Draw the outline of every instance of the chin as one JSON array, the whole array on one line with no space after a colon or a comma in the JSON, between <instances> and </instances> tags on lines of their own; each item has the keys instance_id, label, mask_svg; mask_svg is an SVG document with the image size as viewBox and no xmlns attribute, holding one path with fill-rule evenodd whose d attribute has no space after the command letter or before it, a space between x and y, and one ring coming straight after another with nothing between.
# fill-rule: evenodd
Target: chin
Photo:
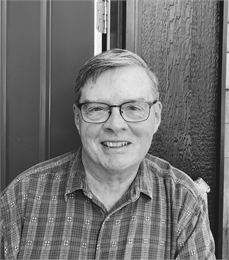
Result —
<instances>
[{"instance_id":1,"label":"chin","mask_svg":"<svg viewBox=\"0 0 229 260\"><path fill-rule=\"evenodd\" d=\"M109 170L116 171L124 171L124 170L132 168L132 167L136 167L136 161L128 162L127 160L123 161L122 159L122 161L114 160L109 160L107 164L106 165Z\"/></svg>"}]
</instances>

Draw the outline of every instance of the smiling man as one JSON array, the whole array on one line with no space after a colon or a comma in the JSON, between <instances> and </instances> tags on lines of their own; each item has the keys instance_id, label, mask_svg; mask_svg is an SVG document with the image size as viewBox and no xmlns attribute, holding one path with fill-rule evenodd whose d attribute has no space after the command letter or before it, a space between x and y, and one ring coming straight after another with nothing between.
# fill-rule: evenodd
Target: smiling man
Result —
<instances>
[{"instance_id":1,"label":"smiling man","mask_svg":"<svg viewBox=\"0 0 229 260\"><path fill-rule=\"evenodd\" d=\"M24 172L5 189L1 195L1 259L192 259L214 259L214 242L210 229L206 204L195 184L186 174L171 166L168 162L148 154L152 139L160 124L162 106L159 100L158 81L155 75L141 58L130 51L115 49L93 57L80 70L75 86L74 120L82 141L82 147L78 150L40 164Z\"/></svg>"},{"instance_id":2,"label":"smiling man","mask_svg":"<svg viewBox=\"0 0 229 260\"><path fill-rule=\"evenodd\" d=\"M160 123L161 117L161 104L154 93L155 91L152 87L152 82L144 69L132 65L125 67L111 69L104 72L95 80L89 79L82 89L81 94L74 107L76 125L81 136L82 144L82 159L90 189L99 199L104 205L108 211L120 200L131 184L136 176L140 164L150 148L151 141Z\"/></svg>"}]
</instances>

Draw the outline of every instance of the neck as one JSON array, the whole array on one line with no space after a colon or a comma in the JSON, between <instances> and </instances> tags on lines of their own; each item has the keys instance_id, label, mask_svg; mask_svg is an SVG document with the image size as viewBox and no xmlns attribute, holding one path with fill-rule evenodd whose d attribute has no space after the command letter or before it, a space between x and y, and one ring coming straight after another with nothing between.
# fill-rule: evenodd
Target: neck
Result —
<instances>
[{"instance_id":1,"label":"neck","mask_svg":"<svg viewBox=\"0 0 229 260\"><path fill-rule=\"evenodd\" d=\"M92 192L102 204L106 207L107 211L110 211L117 202L121 199L128 189L133 181L136 175L137 174L130 176L130 178L124 180L112 178L113 179L108 179L98 178L98 175L92 174L86 171L86 176L88 183L89 187Z\"/></svg>"},{"instance_id":2,"label":"neck","mask_svg":"<svg viewBox=\"0 0 229 260\"><path fill-rule=\"evenodd\" d=\"M108 186L113 186L114 183L128 183L129 181L134 179L137 173L140 163L135 164L130 167L127 167L123 168L122 166L118 167L109 168L110 165L108 164L104 167L100 164L93 163L87 156L84 152L83 150L82 152L82 161L86 172L91 175L94 179L98 181L98 182Z\"/></svg>"},{"instance_id":3,"label":"neck","mask_svg":"<svg viewBox=\"0 0 229 260\"><path fill-rule=\"evenodd\" d=\"M124 170L121 172L109 170L105 171L106 170L95 166L91 167L83 160L83 162L89 187L92 192L102 204L106 207L107 211L110 211L113 206L121 199L128 189L136 176L139 166L126 170Z\"/></svg>"}]
</instances>

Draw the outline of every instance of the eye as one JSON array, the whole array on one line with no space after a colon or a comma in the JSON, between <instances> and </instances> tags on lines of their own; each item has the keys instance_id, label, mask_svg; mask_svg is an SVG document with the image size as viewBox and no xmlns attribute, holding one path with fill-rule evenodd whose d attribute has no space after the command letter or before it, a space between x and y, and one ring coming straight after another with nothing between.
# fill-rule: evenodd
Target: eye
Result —
<instances>
[{"instance_id":1,"label":"eye","mask_svg":"<svg viewBox=\"0 0 229 260\"><path fill-rule=\"evenodd\" d=\"M130 106L127 108L130 110L136 111L134 110L139 110L140 108L136 106L132 106L134 105Z\"/></svg>"},{"instance_id":2,"label":"eye","mask_svg":"<svg viewBox=\"0 0 229 260\"><path fill-rule=\"evenodd\" d=\"M108 110L109 110L109 106L108 108L105 104L92 103L88 103L90 104L85 104L85 106L83 108L85 113L97 113L104 112Z\"/></svg>"},{"instance_id":3,"label":"eye","mask_svg":"<svg viewBox=\"0 0 229 260\"><path fill-rule=\"evenodd\" d=\"M126 104L125 107L123 107L124 110L133 111L137 111L142 110L142 107L140 105L131 103L132 104Z\"/></svg>"},{"instance_id":4,"label":"eye","mask_svg":"<svg viewBox=\"0 0 229 260\"><path fill-rule=\"evenodd\" d=\"M99 111L103 111L105 109L102 107L92 107L88 109L90 113L91 112L95 111L95 112Z\"/></svg>"}]
</instances>

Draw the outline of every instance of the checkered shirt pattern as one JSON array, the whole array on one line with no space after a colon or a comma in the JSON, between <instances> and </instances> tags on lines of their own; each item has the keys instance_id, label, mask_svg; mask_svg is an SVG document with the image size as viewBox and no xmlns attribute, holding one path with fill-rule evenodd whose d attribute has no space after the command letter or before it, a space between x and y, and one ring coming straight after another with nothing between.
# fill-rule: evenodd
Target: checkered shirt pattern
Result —
<instances>
[{"instance_id":1,"label":"checkered shirt pattern","mask_svg":"<svg viewBox=\"0 0 229 260\"><path fill-rule=\"evenodd\" d=\"M39 164L20 174L1 194L1 228L0 232L1 240L1 259L106 259L199 259L215 259L214 252L214 241L210 229L206 205L192 180L185 174L161 159L148 155L144 159L139 168L137 176L126 193L118 203L108 213L104 206L91 192L87 183L81 157L81 149Z\"/></svg>"}]
</instances>

